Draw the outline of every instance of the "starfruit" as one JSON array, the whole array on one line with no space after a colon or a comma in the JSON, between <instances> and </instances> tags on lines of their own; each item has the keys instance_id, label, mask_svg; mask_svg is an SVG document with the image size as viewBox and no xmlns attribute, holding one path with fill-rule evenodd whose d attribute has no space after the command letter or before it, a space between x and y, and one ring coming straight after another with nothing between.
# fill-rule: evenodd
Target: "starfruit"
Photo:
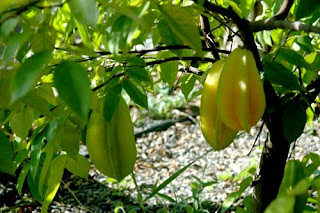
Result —
<instances>
[{"instance_id":1,"label":"starfruit","mask_svg":"<svg viewBox=\"0 0 320 213\"><path fill-rule=\"evenodd\" d=\"M92 162L99 171L109 177L116 178L119 182L130 173L132 172L136 159L137 154L135 140L133 125L130 115L129 109L124 99L121 97L116 109L113 113L110 122L106 120L103 112L104 110L104 100L95 101L97 97L93 99L93 104L98 103L93 108L88 125L86 137L86 143L90 158L91 158Z\"/></svg>"},{"instance_id":2,"label":"starfruit","mask_svg":"<svg viewBox=\"0 0 320 213\"><path fill-rule=\"evenodd\" d=\"M221 73L218 85L217 100L217 104L218 112L223 122L230 128L236 130L244 130L249 133L250 128L256 124L260 119L265 111L266 103L265 95L262 82L258 71L256 65L253 54L249 50L237 48L227 58Z\"/></svg>"},{"instance_id":3,"label":"starfruit","mask_svg":"<svg viewBox=\"0 0 320 213\"><path fill-rule=\"evenodd\" d=\"M207 142L216 150L220 150L225 148L230 145L236 136L237 132L236 130L231 129L224 124L221 119L217 111L217 101L216 99L217 95L218 83L221 71L224 65L224 59L214 63L210 69L204 85L201 99L200 116L200 124L202 132Z\"/></svg>"}]
</instances>

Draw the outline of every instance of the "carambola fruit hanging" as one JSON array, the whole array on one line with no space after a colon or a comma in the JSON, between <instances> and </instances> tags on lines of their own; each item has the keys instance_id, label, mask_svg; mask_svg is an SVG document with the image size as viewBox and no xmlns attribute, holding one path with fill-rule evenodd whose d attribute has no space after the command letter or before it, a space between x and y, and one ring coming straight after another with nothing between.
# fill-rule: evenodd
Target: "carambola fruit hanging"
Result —
<instances>
[{"instance_id":1,"label":"carambola fruit hanging","mask_svg":"<svg viewBox=\"0 0 320 213\"><path fill-rule=\"evenodd\" d=\"M217 104L218 112L223 122L230 128L236 130L244 130L249 133L250 128L258 122L264 113L266 104L265 95L262 82L258 71L256 65L253 54L248 50L240 48L237 48L230 54L225 63L219 79L217 97Z\"/></svg>"},{"instance_id":2,"label":"carambola fruit hanging","mask_svg":"<svg viewBox=\"0 0 320 213\"><path fill-rule=\"evenodd\" d=\"M137 151L136 150L134 131L129 109L126 103L121 96L120 100L115 111L113 113L110 122L106 120L103 112L104 108L104 100L98 100L96 104L93 102L93 110L89 120L86 138L86 143L89 155L93 163L99 171L109 177L115 178L119 181L121 180L133 171L134 163L135 165ZM97 100L97 96L92 99Z\"/></svg>"},{"instance_id":3,"label":"carambola fruit hanging","mask_svg":"<svg viewBox=\"0 0 320 213\"><path fill-rule=\"evenodd\" d=\"M217 103L216 99L219 77L222 69L224 65L225 60L221 60L213 64L213 65L210 69L204 85L201 100L200 115L200 119L201 129L204 136L207 142L216 150L220 150L225 148L230 145L234 139L238 131L228 128L222 121L217 111Z\"/></svg>"},{"instance_id":4,"label":"carambola fruit hanging","mask_svg":"<svg viewBox=\"0 0 320 213\"><path fill-rule=\"evenodd\" d=\"M201 129L206 140L215 150L220 150L228 146L236 138L237 131L242 130L249 132L250 128L257 123L264 113L266 103L263 85L258 72L253 55L249 50L237 48L227 58L214 63L208 74L207 78L204 85L201 101L200 113Z\"/></svg>"}]
</instances>

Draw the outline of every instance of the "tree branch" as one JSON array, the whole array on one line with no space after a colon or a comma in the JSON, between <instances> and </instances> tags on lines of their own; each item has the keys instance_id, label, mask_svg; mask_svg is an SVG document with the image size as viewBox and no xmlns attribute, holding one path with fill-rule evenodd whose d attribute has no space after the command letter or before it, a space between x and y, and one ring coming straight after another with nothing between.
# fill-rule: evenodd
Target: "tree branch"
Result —
<instances>
[{"instance_id":1,"label":"tree branch","mask_svg":"<svg viewBox=\"0 0 320 213\"><path fill-rule=\"evenodd\" d=\"M250 23L249 25L252 31L255 32L266 30L278 29L285 29L297 31L312 32L320 34L320 27L318 27L302 23L303 22L297 21L292 22L290 21L284 21L272 19L266 19L268 20L263 20L255 22Z\"/></svg>"},{"instance_id":2,"label":"tree branch","mask_svg":"<svg viewBox=\"0 0 320 213\"><path fill-rule=\"evenodd\" d=\"M217 13L228 17L231 18L238 27L240 30L241 34L241 38L243 41L247 49L251 50L252 54L253 53L258 70L262 71L263 69L262 62L261 64L260 58L251 29L247 20L241 18L231 7L227 8L224 8L220 6L216 5L212 3L207 0L204 0L203 5L204 8L213 13ZM198 0L194 0L194 2L198 3Z\"/></svg>"},{"instance_id":3,"label":"tree branch","mask_svg":"<svg viewBox=\"0 0 320 213\"><path fill-rule=\"evenodd\" d=\"M165 50L175 50L188 49L192 49L188 46L184 45L171 45L167 46L158 46L150 49L136 50L132 50L127 53L132 54L138 54L141 56L148 53L153 52L155 52ZM230 54L230 51L226 50L211 48L204 48L201 50L206 51L215 51L213 52L219 53ZM108 51L97 51L95 52L101 55L111 55L112 53ZM124 53L120 51L119 53L121 54Z\"/></svg>"},{"instance_id":4,"label":"tree branch","mask_svg":"<svg viewBox=\"0 0 320 213\"><path fill-rule=\"evenodd\" d=\"M211 62L213 63L217 61L211 58L194 57L171 57L169 58L158 60L147 62L146 63L147 66L149 66L163 63L171 61L184 60L195 60L202 61Z\"/></svg>"},{"instance_id":5,"label":"tree branch","mask_svg":"<svg viewBox=\"0 0 320 213\"><path fill-rule=\"evenodd\" d=\"M200 15L200 23L201 29L205 39L206 45L208 48L212 49L212 54L216 60L220 60L220 56L219 56L218 52L215 51L216 45L214 42L214 38L211 31L210 27L209 18L204 15Z\"/></svg>"}]
</instances>

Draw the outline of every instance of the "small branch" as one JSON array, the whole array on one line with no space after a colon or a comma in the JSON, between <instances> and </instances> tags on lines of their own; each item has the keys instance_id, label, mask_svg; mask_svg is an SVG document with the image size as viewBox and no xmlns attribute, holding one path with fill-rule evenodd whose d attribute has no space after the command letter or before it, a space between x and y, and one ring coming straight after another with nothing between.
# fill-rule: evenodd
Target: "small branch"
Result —
<instances>
[{"instance_id":1,"label":"small branch","mask_svg":"<svg viewBox=\"0 0 320 213\"><path fill-rule=\"evenodd\" d=\"M117 74L112 77L106 81L99 85L91 89L93 92L96 91L101 88L108 84L112 79L117 78L118 78L125 75L124 73L120 73L118 74Z\"/></svg>"},{"instance_id":2,"label":"small branch","mask_svg":"<svg viewBox=\"0 0 320 213\"><path fill-rule=\"evenodd\" d=\"M133 54L138 54L141 56L148 53L153 52L155 52L165 50L175 50L188 49L192 49L188 46L182 45L174 45L170 46L158 46L154 48L149 49L137 50L133 50L128 52L128 53ZM217 53L221 53L228 54L231 52L227 50L216 49L210 48L204 48L201 50L206 51L213 51ZM97 51L95 52L101 55L111 55L112 53L108 51ZM122 54L121 50L119 53Z\"/></svg>"},{"instance_id":3,"label":"small branch","mask_svg":"<svg viewBox=\"0 0 320 213\"><path fill-rule=\"evenodd\" d=\"M204 15L200 15L200 23L201 29L205 39L206 45L209 48L213 49L212 52L212 54L216 60L220 60L220 57L218 53L214 49L216 48L216 44L214 42L214 38L212 34L212 32L210 28L209 18Z\"/></svg>"},{"instance_id":4,"label":"small branch","mask_svg":"<svg viewBox=\"0 0 320 213\"><path fill-rule=\"evenodd\" d=\"M213 13L217 13L229 17L227 18L231 18L238 27L240 30L241 34L241 38L245 45L247 49L251 50L254 56L258 70L262 72L263 68L260 58L251 29L247 20L241 18L231 7L227 8L222 7L214 4L208 1L209 0L204 0L203 5L204 8ZM198 3L198 0L194 0L194 2Z\"/></svg>"},{"instance_id":5,"label":"small branch","mask_svg":"<svg viewBox=\"0 0 320 213\"><path fill-rule=\"evenodd\" d=\"M303 22L297 21L292 22L290 21L285 21L270 19L266 19L268 20L263 20L255 22L253 22L249 24L252 31L255 32L266 30L281 29L285 29L297 31L312 32L320 34L320 27L318 27L302 23Z\"/></svg>"},{"instance_id":6,"label":"small branch","mask_svg":"<svg viewBox=\"0 0 320 213\"><path fill-rule=\"evenodd\" d=\"M181 72L193 74L200 76L204 75L202 74L205 72L197 69L198 68L190 67L185 67L187 68L182 68L178 70Z\"/></svg>"},{"instance_id":7,"label":"small branch","mask_svg":"<svg viewBox=\"0 0 320 213\"><path fill-rule=\"evenodd\" d=\"M211 58L192 57L180 57L182 58L176 57L171 57L169 58L158 60L153 61L149 62L146 62L146 65L149 66L163 63L171 61L184 60L195 60L202 61L211 62L213 63L217 61Z\"/></svg>"}]
</instances>

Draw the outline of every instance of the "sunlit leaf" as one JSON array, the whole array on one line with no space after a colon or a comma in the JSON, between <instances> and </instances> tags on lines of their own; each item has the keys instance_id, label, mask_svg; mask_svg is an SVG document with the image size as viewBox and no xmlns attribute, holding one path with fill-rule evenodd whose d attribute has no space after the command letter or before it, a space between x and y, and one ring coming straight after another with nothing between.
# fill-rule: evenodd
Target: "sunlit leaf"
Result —
<instances>
[{"instance_id":1,"label":"sunlit leaf","mask_svg":"<svg viewBox=\"0 0 320 213\"><path fill-rule=\"evenodd\" d=\"M22 189L26 178L29 170L30 165L28 164L30 163L28 163L24 165L20 173L17 181L17 185L16 187L19 195L21 196L22 194Z\"/></svg>"},{"instance_id":2,"label":"sunlit leaf","mask_svg":"<svg viewBox=\"0 0 320 213\"><path fill-rule=\"evenodd\" d=\"M283 196L285 197L280 197L271 202L271 203L267 208L265 212L266 213L275 213L273 212L282 213L292 213L294 209L295 200L294 196Z\"/></svg>"},{"instance_id":3,"label":"sunlit leaf","mask_svg":"<svg viewBox=\"0 0 320 213\"><path fill-rule=\"evenodd\" d=\"M45 194L41 209L41 213L43 213L47 212L48 207L50 203L51 203L57 192L61 182L65 166L68 160L68 156L66 155L60 155L53 159L51 163L48 175L47 182L47 187L46 194Z\"/></svg>"},{"instance_id":4,"label":"sunlit leaf","mask_svg":"<svg viewBox=\"0 0 320 213\"><path fill-rule=\"evenodd\" d=\"M163 6L159 6L159 9L162 14L170 27L170 28L177 38L178 37L184 44L188 45L199 53L203 52L202 51L202 45L200 39L200 34L197 26L195 20L193 20L191 14L190 16L191 11L189 11L186 7L184 8L174 5L165 5Z\"/></svg>"},{"instance_id":5,"label":"sunlit leaf","mask_svg":"<svg viewBox=\"0 0 320 213\"><path fill-rule=\"evenodd\" d=\"M190 93L194 87L195 85L196 77L192 74L186 74L182 76L180 80L182 82L181 84L181 88L182 92L187 100L188 100L188 97Z\"/></svg>"},{"instance_id":6,"label":"sunlit leaf","mask_svg":"<svg viewBox=\"0 0 320 213\"><path fill-rule=\"evenodd\" d=\"M88 178L88 176L90 168L90 164L87 158L79 154L78 154L76 158L77 159L69 159L66 165L66 169L68 169L73 174L86 179Z\"/></svg>"},{"instance_id":7,"label":"sunlit leaf","mask_svg":"<svg viewBox=\"0 0 320 213\"><path fill-rule=\"evenodd\" d=\"M51 52L45 51L44 52L40 52L27 59L18 69L15 77L13 81L12 90L12 94L11 101L13 102L17 100L27 94L35 85L35 84L39 79L41 72L41 70L44 66L52 57L53 56Z\"/></svg>"},{"instance_id":8,"label":"sunlit leaf","mask_svg":"<svg viewBox=\"0 0 320 213\"><path fill-rule=\"evenodd\" d=\"M31 127L34 120L34 113L32 109L30 107L26 106L22 106L11 113L13 113L13 114L10 120L10 127L11 127L13 132L22 139L24 139L28 136L29 130Z\"/></svg>"},{"instance_id":9,"label":"sunlit leaf","mask_svg":"<svg viewBox=\"0 0 320 213\"><path fill-rule=\"evenodd\" d=\"M163 80L168 83L171 88L176 80L178 71L178 62L176 61L169 61L167 62L161 63L160 66L161 71L160 73ZM165 60L167 58L174 57L176 56L172 53L168 51L162 51L164 52L159 52L157 58Z\"/></svg>"},{"instance_id":10,"label":"sunlit leaf","mask_svg":"<svg viewBox=\"0 0 320 213\"><path fill-rule=\"evenodd\" d=\"M68 1L69 6L74 17L82 24L89 26L96 26L99 14L98 11L95 0L72 0Z\"/></svg>"}]
</instances>

